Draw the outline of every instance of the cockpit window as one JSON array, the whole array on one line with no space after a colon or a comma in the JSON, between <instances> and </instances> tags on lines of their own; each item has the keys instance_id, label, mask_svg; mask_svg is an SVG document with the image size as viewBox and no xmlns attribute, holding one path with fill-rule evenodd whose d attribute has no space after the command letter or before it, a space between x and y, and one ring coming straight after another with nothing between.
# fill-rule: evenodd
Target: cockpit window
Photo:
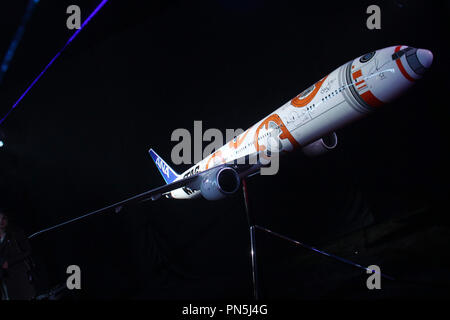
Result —
<instances>
[{"instance_id":1,"label":"cockpit window","mask_svg":"<svg viewBox=\"0 0 450 320\"><path fill-rule=\"evenodd\" d=\"M399 58L409 51L415 49L411 47L407 47L407 48L402 49L392 55L392 60L395 60Z\"/></svg>"}]
</instances>

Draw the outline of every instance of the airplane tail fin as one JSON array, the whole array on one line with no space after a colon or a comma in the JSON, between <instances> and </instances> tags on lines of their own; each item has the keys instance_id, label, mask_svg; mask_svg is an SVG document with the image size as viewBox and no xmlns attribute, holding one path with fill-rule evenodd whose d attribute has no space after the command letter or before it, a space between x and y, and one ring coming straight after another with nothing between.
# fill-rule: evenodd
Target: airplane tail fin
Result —
<instances>
[{"instance_id":1,"label":"airplane tail fin","mask_svg":"<svg viewBox=\"0 0 450 320\"><path fill-rule=\"evenodd\" d=\"M149 149L149 153L158 169L164 179L167 185L175 181L179 176L153 149Z\"/></svg>"}]
</instances>

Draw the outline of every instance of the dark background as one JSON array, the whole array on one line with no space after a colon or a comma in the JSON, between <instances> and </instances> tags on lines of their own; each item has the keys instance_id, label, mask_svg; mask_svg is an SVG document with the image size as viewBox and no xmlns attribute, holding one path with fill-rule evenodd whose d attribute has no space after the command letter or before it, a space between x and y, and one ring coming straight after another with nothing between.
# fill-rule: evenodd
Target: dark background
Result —
<instances>
[{"instance_id":1,"label":"dark background","mask_svg":"<svg viewBox=\"0 0 450 320\"><path fill-rule=\"evenodd\" d=\"M247 128L331 71L355 57L374 50L400 44L429 49L434 53L433 67L404 97L375 114L338 132L339 148L324 156L309 160L299 152L282 159L280 172L274 176L259 176L249 179L251 211L260 225L366 265L378 264L385 273L395 276L397 281L383 280L383 289L375 292L367 290L365 272L309 252L263 233L257 233L258 259L263 298L342 298L417 297L448 298L449 278L448 159L448 42L449 1L261 1L251 0L167 1L109 1L58 59L2 125L6 146L0 149L0 206L11 209L11 220L22 227L28 234L158 186L164 183L147 152L150 146L169 162L173 143L169 140L176 127L193 131L194 120L203 120L203 128ZM73 298L225 299L251 298L248 227L241 192L219 202L161 200L90 218L31 239L41 279L40 290L65 282L67 265L76 264L82 269L82 291L66 295ZM84 20L100 1L39 1L0 90L0 113L4 114L74 32L66 29L67 5L79 4ZM0 6L0 57L4 56L28 1L3 1ZM366 9L371 3L381 6L382 30L366 29ZM180 173L188 165L174 168Z\"/></svg>"}]
</instances>

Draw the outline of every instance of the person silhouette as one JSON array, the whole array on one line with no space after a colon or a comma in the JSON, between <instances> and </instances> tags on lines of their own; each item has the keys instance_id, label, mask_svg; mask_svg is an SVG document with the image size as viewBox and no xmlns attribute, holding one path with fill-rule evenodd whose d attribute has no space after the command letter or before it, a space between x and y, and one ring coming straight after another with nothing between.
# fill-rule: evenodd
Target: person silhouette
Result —
<instances>
[{"instance_id":1,"label":"person silhouette","mask_svg":"<svg viewBox=\"0 0 450 320\"><path fill-rule=\"evenodd\" d=\"M21 229L11 227L8 220L8 215L4 209L0 209L0 291L2 300L32 300L35 296L35 290L31 282L30 272L32 267L30 262L31 248L27 238Z\"/></svg>"}]
</instances>

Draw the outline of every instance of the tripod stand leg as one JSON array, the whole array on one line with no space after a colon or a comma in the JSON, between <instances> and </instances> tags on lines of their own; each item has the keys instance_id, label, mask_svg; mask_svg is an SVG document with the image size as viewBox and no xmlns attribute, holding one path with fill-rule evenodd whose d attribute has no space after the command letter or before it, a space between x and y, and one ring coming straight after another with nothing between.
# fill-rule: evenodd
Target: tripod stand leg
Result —
<instances>
[{"instance_id":1,"label":"tripod stand leg","mask_svg":"<svg viewBox=\"0 0 450 320\"><path fill-rule=\"evenodd\" d=\"M255 300L259 300L259 290L258 286L257 269L256 255L255 246L255 228L254 226L250 226L250 231L251 249L251 253L252 271L252 275L254 296Z\"/></svg>"},{"instance_id":2,"label":"tripod stand leg","mask_svg":"<svg viewBox=\"0 0 450 320\"><path fill-rule=\"evenodd\" d=\"M268 233L297 245L305 248L328 257L339 261L352 266L374 273L375 271L349 260L327 252L318 249L296 240L294 240L285 236L262 227L258 225L253 225L253 228L256 228L260 230ZM380 273L381 276L390 280L395 280L394 278L390 276L383 273Z\"/></svg>"},{"instance_id":3,"label":"tripod stand leg","mask_svg":"<svg viewBox=\"0 0 450 320\"><path fill-rule=\"evenodd\" d=\"M253 292L255 300L259 300L259 290L258 286L257 267L256 255L255 238L255 227L250 215L249 208L249 202L247 186L245 178L242 181L243 194L244 196L245 208L249 226L250 240L250 253L252 270L252 274Z\"/></svg>"}]
</instances>

